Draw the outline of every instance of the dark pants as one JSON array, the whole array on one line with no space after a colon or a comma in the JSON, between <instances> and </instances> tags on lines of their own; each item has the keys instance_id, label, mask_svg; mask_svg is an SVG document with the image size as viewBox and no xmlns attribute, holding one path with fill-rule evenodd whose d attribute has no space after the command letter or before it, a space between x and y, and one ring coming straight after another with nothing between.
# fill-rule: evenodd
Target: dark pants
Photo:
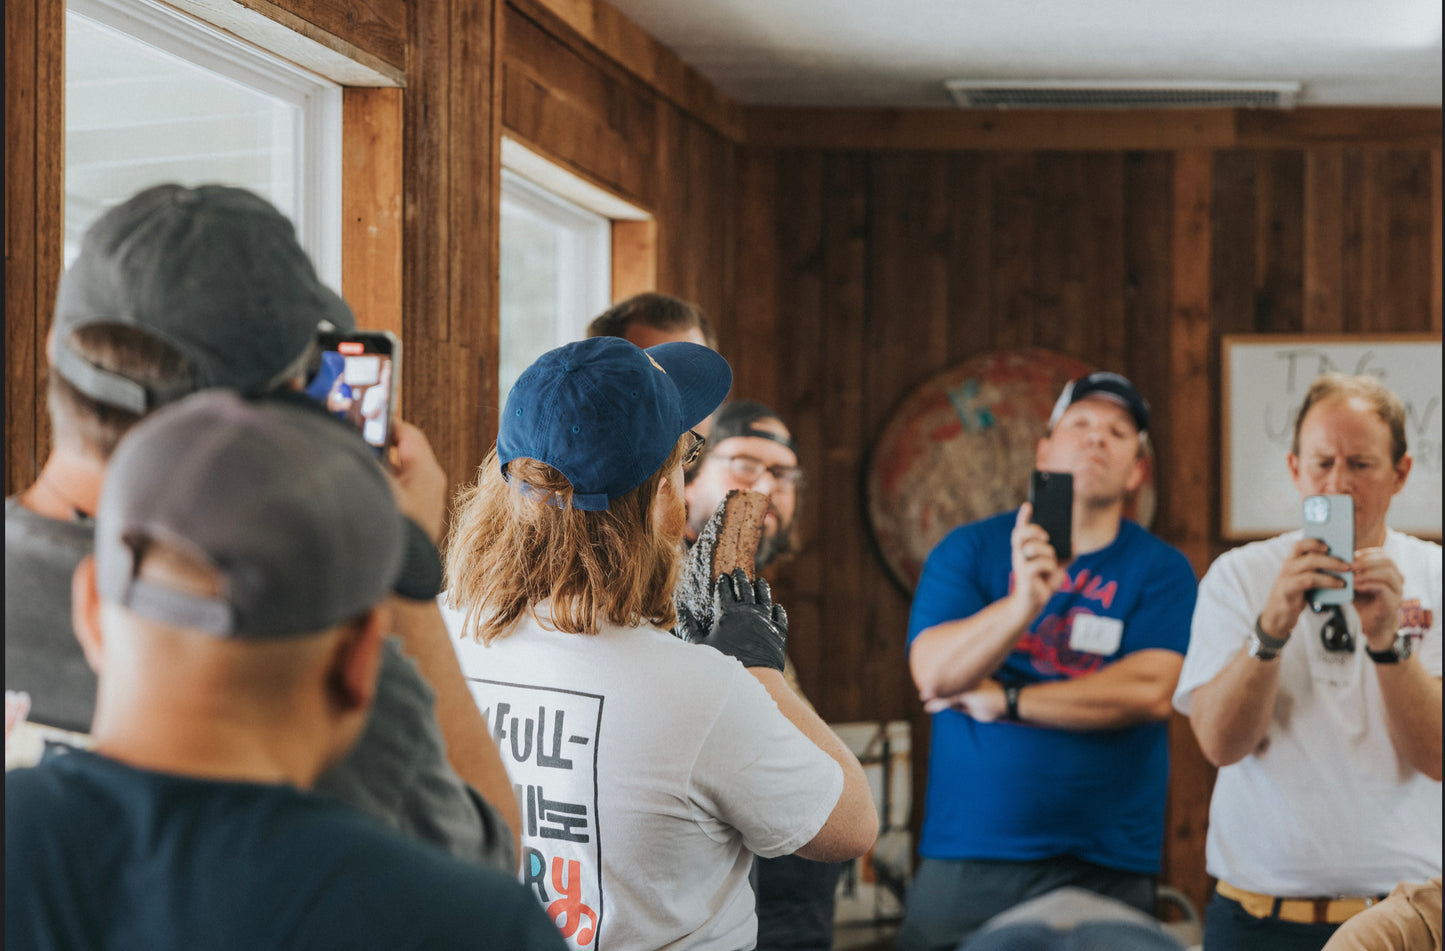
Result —
<instances>
[{"instance_id":1,"label":"dark pants","mask_svg":"<svg viewBox=\"0 0 1445 951\"><path fill-rule=\"evenodd\" d=\"M1205 912L1204 951L1320 951L1340 925L1334 924L1308 924L1270 919L1255 918L1246 912L1238 902L1215 893L1211 898Z\"/></svg>"},{"instance_id":2,"label":"dark pants","mask_svg":"<svg viewBox=\"0 0 1445 951\"><path fill-rule=\"evenodd\" d=\"M758 930L757 951L829 951L832 946L836 891L839 878L846 863L829 863L810 861L791 854L771 859L755 858L751 877L757 898Z\"/></svg>"},{"instance_id":3,"label":"dark pants","mask_svg":"<svg viewBox=\"0 0 1445 951\"><path fill-rule=\"evenodd\" d=\"M1155 915L1155 880L1153 876L1107 868L1066 856L1022 862L1011 861L923 859L906 896L904 919L896 942L900 951L951 951L990 918L1026 900L1066 886L1074 886L1115 898L1151 916Z\"/></svg>"}]
</instances>

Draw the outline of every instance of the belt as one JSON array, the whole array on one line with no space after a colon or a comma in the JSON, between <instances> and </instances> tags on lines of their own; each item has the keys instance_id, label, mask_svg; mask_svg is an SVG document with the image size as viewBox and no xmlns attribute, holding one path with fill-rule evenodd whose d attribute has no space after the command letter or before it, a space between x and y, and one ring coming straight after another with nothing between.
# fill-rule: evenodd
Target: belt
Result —
<instances>
[{"instance_id":1,"label":"belt","mask_svg":"<svg viewBox=\"0 0 1445 951\"><path fill-rule=\"evenodd\" d=\"M1220 879L1216 889L1220 895L1238 902L1246 913L1256 918L1273 918L1290 922L1310 924L1338 924L1374 905L1384 897L1348 897L1284 898L1246 891Z\"/></svg>"}]
</instances>

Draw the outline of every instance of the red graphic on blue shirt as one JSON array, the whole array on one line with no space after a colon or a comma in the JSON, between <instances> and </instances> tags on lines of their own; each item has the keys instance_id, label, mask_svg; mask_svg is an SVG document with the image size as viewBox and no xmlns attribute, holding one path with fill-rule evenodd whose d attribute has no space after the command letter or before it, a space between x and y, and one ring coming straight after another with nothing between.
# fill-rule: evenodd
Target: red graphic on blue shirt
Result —
<instances>
[{"instance_id":1,"label":"red graphic on blue shirt","mask_svg":"<svg viewBox=\"0 0 1445 951\"><path fill-rule=\"evenodd\" d=\"M1014 651L1027 654L1036 672L1043 676L1064 676L1072 679L1092 673L1104 666L1110 657L1096 653L1074 650L1069 645L1074 619L1079 615L1101 614L1078 601L1092 601L1105 611L1112 607L1118 592L1118 582L1094 575L1086 568L1071 577L1067 577L1033 628L1020 639ZM1064 614L1056 613L1070 602L1071 606ZM1012 573L1009 580L1010 591L1014 585Z\"/></svg>"}]
</instances>

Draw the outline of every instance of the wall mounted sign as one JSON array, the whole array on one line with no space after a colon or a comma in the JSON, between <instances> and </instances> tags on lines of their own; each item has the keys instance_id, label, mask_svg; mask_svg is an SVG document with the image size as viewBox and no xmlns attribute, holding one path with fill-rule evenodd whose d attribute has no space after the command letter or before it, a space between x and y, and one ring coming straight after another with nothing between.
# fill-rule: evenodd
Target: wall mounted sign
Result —
<instances>
[{"instance_id":1,"label":"wall mounted sign","mask_svg":"<svg viewBox=\"0 0 1445 951\"><path fill-rule=\"evenodd\" d=\"M1025 501L1038 440L1044 436L1052 407L1066 382L1096 369L1076 359L1052 351L1033 349L980 354L929 379L910 393L893 413L874 444L867 468L868 517L881 555L897 583L911 593L929 552L953 527L1020 506ZM1147 526L1152 521L1155 501L1152 463L1145 481L1125 514Z\"/></svg>"},{"instance_id":2,"label":"wall mounted sign","mask_svg":"<svg viewBox=\"0 0 1445 951\"><path fill-rule=\"evenodd\" d=\"M1442 349L1439 335L1284 335L1226 335L1222 340L1222 536L1233 539L1269 537L1298 527L1300 501L1285 460L1292 446L1294 419L1307 389L1318 376L1330 371L1374 375L1400 397L1405 406L1407 445L1415 461L1405 486L1391 504L1388 524L1397 530L1438 539L1441 535L1441 437Z\"/></svg>"}]
</instances>

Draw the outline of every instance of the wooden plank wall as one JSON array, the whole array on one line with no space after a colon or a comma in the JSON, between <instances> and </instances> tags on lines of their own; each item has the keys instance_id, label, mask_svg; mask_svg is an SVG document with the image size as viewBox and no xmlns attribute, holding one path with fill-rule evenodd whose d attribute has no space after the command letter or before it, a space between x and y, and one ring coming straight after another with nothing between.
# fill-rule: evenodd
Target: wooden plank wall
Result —
<instances>
[{"instance_id":1,"label":"wooden plank wall","mask_svg":"<svg viewBox=\"0 0 1445 951\"><path fill-rule=\"evenodd\" d=\"M1080 150L749 149L743 162L738 293L750 304L719 319L720 336L749 342L741 377L751 394L775 404L793 426L811 480L799 522L804 550L781 570L776 587L793 620L790 641L802 685L829 721L906 717L915 723L915 750L926 748L926 728L902 659L909 599L889 577L869 535L863 491L869 449L892 411L911 389L945 367L992 349L1041 346L1129 375L1154 403L1158 534L1185 551L1200 574L1229 544L1219 537L1218 341L1225 332L1440 331L1438 237L1440 215L1439 152L1421 148L1327 145L1270 149ZM1201 757L1185 722L1176 716L1165 879L1204 901L1203 838L1213 771ZM751 370L756 345L771 349L764 379ZM914 758L917 781L925 776L921 757ZM763 292L746 290L762 274Z\"/></svg>"},{"instance_id":2,"label":"wooden plank wall","mask_svg":"<svg viewBox=\"0 0 1445 951\"><path fill-rule=\"evenodd\" d=\"M502 115L503 131L570 171L622 197L654 216L656 254L654 289L696 302L711 316L734 310L735 203L739 145L718 127L741 126L734 115L707 96L694 102L695 82L657 78L693 74L677 63L661 68L671 55L639 32L609 31L624 52L635 51L621 64L596 47L583 31L592 18L558 16L551 7L531 0L515 0L506 5L503 30ZM729 357L741 354L735 342L724 339L721 349ZM663 85L654 88L644 75ZM611 8L596 4L598 14Z\"/></svg>"}]
</instances>

